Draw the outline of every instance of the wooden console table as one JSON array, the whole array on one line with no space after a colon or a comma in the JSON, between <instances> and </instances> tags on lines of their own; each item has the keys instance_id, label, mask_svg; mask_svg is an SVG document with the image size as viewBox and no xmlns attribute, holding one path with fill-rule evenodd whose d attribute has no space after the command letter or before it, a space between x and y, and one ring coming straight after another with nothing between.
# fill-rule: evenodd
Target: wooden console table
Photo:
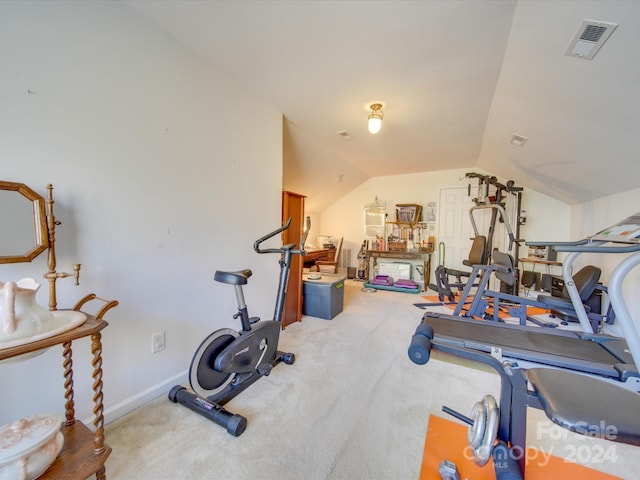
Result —
<instances>
[{"instance_id":1,"label":"wooden console table","mask_svg":"<svg viewBox=\"0 0 640 480\"><path fill-rule=\"evenodd\" d=\"M425 291L429 282L431 270L431 255L434 251L400 251L378 250L367 250L366 255L366 260L369 267L368 272L371 272L375 271L377 264L379 258L386 258L400 260L422 260L423 264L423 282L421 287L421 291ZM373 265L371 265L371 260L373 260Z\"/></svg>"},{"instance_id":2,"label":"wooden console table","mask_svg":"<svg viewBox=\"0 0 640 480\"><path fill-rule=\"evenodd\" d=\"M104 465L112 449L104 443L103 388L101 330L107 326L108 322L86 313L87 319L83 324L73 329L55 336L26 344L0 350L0 361L59 345L63 345L63 358L65 398L65 419L60 430L65 438L62 450L52 465L38 478L62 480L85 479L94 474L98 480L107 479ZM91 335L91 346L93 373L94 432L75 418L71 341Z\"/></svg>"}]
</instances>

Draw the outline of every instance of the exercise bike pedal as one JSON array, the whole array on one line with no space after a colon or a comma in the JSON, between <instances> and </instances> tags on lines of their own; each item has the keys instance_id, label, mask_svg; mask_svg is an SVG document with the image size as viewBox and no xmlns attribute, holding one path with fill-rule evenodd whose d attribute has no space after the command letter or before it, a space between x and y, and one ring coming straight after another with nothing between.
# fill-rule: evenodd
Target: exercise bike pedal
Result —
<instances>
[{"instance_id":1,"label":"exercise bike pedal","mask_svg":"<svg viewBox=\"0 0 640 480\"><path fill-rule=\"evenodd\" d=\"M273 368L273 366L269 363L264 363L260 365L256 369L260 376L268 376L271 372Z\"/></svg>"},{"instance_id":2,"label":"exercise bike pedal","mask_svg":"<svg viewBox=\"0 0 640 480\"><path fill-rule=\"evenodd\" d=\"M250 317L249 322L252 325L260 321L260 317Z\"/></svg>"}]
</instances>

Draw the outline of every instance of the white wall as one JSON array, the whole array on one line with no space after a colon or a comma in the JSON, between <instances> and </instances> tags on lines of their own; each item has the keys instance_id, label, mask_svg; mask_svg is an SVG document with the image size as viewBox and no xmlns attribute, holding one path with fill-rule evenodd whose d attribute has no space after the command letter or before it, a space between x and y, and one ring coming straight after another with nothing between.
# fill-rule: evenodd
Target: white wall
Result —
<instances>
[{"instance_id":1,"label":"white wall","mask_svg":"<svg viewBox=\"0 0 640 480\"><path fill-rule=\"evenodd\" d=\"M425 206L429 202L437 202L439 189L443 187L465 187L469 181L463 177L468 172L488 173L482 170L471 168L372 178L321 213L321 228L323 232L330 232L335 235L345 235L343 249L352 249L351 262L354 267L357 261L357 253L364 238L364 206L374 201L376 197L385 202L389 215L389 220L393 220L395 205L399 203L416 203ZM527 222L521 229L521 237L527 240L569 240L569 230L570 209L568 205L536 192L525 190L523 195L522 208L527 211ZM437 260L434 255L432 259L434 265ZM478 185L473 180L472 185Z\"/></svg>"},{"instance_id":2,"label":"white wall","mask_svg":"<svg viewBox=\"0 0 640 480\"><path fill-rule=\"evenodd\" d=\"M627 217L640 211L640 189L635 189L596 200L573 206L571 227L572 235L576 239L588 237L607 227L615 224L623 220ZM636 319L636 327L640 330L640 300L638 296L638 285L640 285L640 269L636 268L630 272L623 284L624 296L632 318ZM593 264L599 266L602 270L602 280L606 285L612 271L619 262L628 255L624 254L609 254L605 255L583 254L576 261L576 266L582 266L586 264Z\"/></svg>"},{"instance_id":3,"label":"white wall","mask_svg":"<svg viewBox=\"0 0 640 480\"><path fill-rule=\"evenodd\" d=\"M277 258L253 253L253 240L280 225L282 173L282 114L203 63L164 34L141 21L116 2L45 2L0 2L0 154L0 179L25 183L44 195L47 183L53 183L56 218L62 222L57 231L58 271L70 271L72 263L82 263L81 286L75 287L70 279L59 280L59 308L68 308L89 291L121 303L106 316L110 326L103 331L104 396L108 420L167 390L182 377L198 344L215 328L237 325L231 317L235 310L232 288L212 281L215 269L253 268L254 274L247 289L247 299L254 315L271 316L277 284ZM0 385L4 386L0 424L37 412L64 412L61 347L57 347L39 357L14 365L0 365ZM90 340L84 339L73 343L77 417L83 420L91 415ZM5 281L31 276L43 282L47 259L42 255L30 264L0 265L0 280ZM166 330L166 351L150 354L152 333ZM45 286L38 294L39 304L48 304Z\"/></svg>"}]
</instances>

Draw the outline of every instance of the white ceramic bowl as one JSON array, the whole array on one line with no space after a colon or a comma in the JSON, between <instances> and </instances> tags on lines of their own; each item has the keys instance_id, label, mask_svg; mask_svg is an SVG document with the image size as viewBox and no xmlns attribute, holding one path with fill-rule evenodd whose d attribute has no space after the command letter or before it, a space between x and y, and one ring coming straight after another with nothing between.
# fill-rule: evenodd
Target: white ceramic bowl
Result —
<instances>
[{"instance_id":1,"label":"white ceramic bowl","mask_svg":"<svg viewBox=\"0 0 640 480\"><path fill-rule=\"evenodd\" d=\"M62 449L64 438L60 431L61 417L56 414L38 414L15 421L0 428L0 480L33 480L42 474L51 465Z\"/></svg>"}]
</instances>

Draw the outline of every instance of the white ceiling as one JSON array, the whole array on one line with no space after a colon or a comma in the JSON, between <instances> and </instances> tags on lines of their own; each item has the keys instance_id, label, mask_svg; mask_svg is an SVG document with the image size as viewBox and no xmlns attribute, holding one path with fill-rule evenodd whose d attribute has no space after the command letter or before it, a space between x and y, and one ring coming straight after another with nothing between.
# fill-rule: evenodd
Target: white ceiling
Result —
<instances>
[{"instance_id":1,"label":"white ceiling","mask_svg":"<svg viewBox=\"0 0 640 480\"><path fill-rule=\"evenodd\" d=\"M178 42L284 113L285 188L308 195L307 208L318 212L370 177L458 168L480 168L568 203L582 202L640 186L640 1L596 1L492 1L488 0L338 1L216 1L122 0L123 4L175 38ZM620 24L592 62L563 55L581 22L586 19ZM383 131L373 136L366 131L367 106L376 101L384 103ZM524 148L510 144L513 133L529 138ZM344 129L353 137L347 141L336 133Z\"/></svg>"}]
</instances>

